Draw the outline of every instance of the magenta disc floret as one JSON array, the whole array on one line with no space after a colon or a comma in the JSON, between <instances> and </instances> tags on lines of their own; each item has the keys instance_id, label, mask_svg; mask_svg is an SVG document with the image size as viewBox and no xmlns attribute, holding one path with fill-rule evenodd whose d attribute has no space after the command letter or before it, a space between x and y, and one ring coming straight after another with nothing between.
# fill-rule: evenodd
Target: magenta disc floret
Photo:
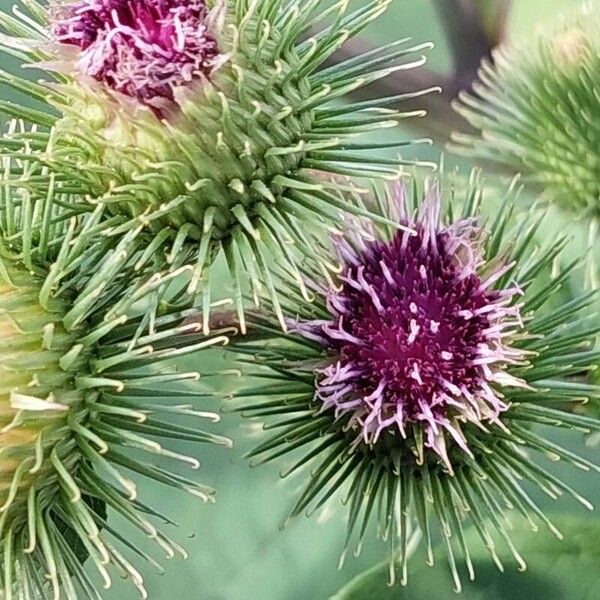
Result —
<instances>
[{"instance_id":1,"label":"magenta disc floret","mask_svg":"<svg viewBox=\"0 0 600 600\"><path fill-rule=\"evenodd\" d=\"M385 431L405 438L410 425L416 424L423 429L425 443L437 453L450 469L446 442L449 437L460 448L470 454L462 428L467 421L482 426L487 422L501 423L498 417L507 409L501 393L502 386L522 386L524 382L506 373L505 366L523 359L522 352L510 346L509 341L523 326L516 298L521 292L517 285L495 290L495 284L512 265L494 266L486 265L481 249L486 230L471 218L446 226L440 223L440 204L437 190L432 190L417 215L409 216L404 206L401 190L397 189L401 224L411 227L412 231L399 231L388 241L363 241L357 236L358 247L340 238L336 243L344 266L341 289L328 292L328 306L332 320L295 323L298 333L320 342L333 359L317 370L316 398L324 410L333 409L337 415L349 417L349 429L358 431L356 442L374 445Z\"/></svg>"},{"instance_id":2,"label":"magenta disc floret","mask_svg":"<svg viewBox=\"0 0 600 600\"><path fill-rule=\"evenodd\" d=\"M221 61L218 45L209 24L209 14L204 0L81 0L59 5L53 9L52 35L60 43L80 47L81 53L77 63L78 69L86 75L105 84L111 89L136 99L140 103L159 108L174 100L175 90L196 80L209 77L214 69Z\"/></svg>"}]
</instances>

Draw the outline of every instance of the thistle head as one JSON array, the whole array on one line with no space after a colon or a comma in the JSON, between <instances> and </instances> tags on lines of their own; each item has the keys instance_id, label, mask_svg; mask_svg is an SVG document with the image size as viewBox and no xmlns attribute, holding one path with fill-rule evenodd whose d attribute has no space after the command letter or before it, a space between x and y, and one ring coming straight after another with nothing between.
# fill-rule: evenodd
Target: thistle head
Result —
<instances>
[{"instance_id":1,"label":"thistle head","mask_svg":"<svg viewBox=\"0 0 600 600\"><path fill-rule=\"evenodd\" d=\"M142 476L184 491L204 501L213 500L213 489L183 475L173 464L198 469L198 459L168 448L170 438L229 445L228 439L197 427L196 421L219 419L217 414L196 410L181 399L202 394L198 372L183 372L163 361L227 340L222 334L207 338L198 334L198 324L185 324L181 306L158 310L151 298L160 305L171 279L185 274L180 270L136 279L135 264L142 258L146 245L139 231L133 231L106 250L107 226L101 207L94 213L66 219L63 202L49 191L43 206L8 189L0 199L0 363L3 375L0 390L0 561L3 565L2 598L81 598L101 598L86 570L95 570L107 589L115 575L129 579L145 598L144 578L127 556L129 548L135 550L135 534L150 537L169 558L187 553L158 527L157 510L139 502L137 479ZM124 519L115 527L107 507ZM153 567L159 566L153 557L141 553ZM157 460L174 461L168 468L157 464Z\"/></svg>"},{"instance_id":2,"label":"thistle head","mask_svg":"<svg viewBox=\"0 0 600 600\"><path fill-rule=\"evenodd\" d=\"M155 256L162 259L162 267L194 265L189 293L202 292L205 306L210 305L211 262L221 251L230 270L241 330L245 328L243 295L248 291L257 299L268 289L283 326L284 322L271 275L271 264L284 264L307 298L298 267L305 259L328 268L313 251L324 225L336 226L340 184L323 174L394 178L408 161L374 158L378 142L356 139L374 131L397 126L404 117L425 115L423 111L406 114L398 109L403 98L414 98L430 89L364 102L338 103L339 99L393 73L423 64L429 44L410 45L405 39L339 64L326 64L339 48L385 11L390 0L372 0L360 5L344 0L327 7L318 2L232 0L226 6L217 2L210 11L204 2L81 0L60 3L46 22L46 35L24 22L2 38L62 82L58 85L31 84L53 109L46 116L38 111L39 122L52 127L42 151L38 131L35 143L28 144L40 178L68 179L90 209L103 202L113 215L131 219L132 228L143 220L157 242ZM361 206L345 202L345 211L364 215ZM17 38L24 33L39 40L33 46ZM9 137L5 145L23 144L22 136ZM28 120L18 107L9 114Z\"/></svg>"},{"instance_id":3,"label":"thistle head","mask_svg":"<svg viewBox=\"0 0 600 600\"><path fill-rule=\"evenodd\" d=\"M82 407L83 392L73 385L74 369L62 358L76 345L76 333L66 331L62 323L66 307L62 300L54 300L43 310L38 303L39 288L32 277L20 270L11 269L0 282L0 363L4 372L3 383L0 395L0 510L4 531L16 532L26 528L28 514L27 503L33 489L46 490L51 487L59 488L64 482L57 474L55 466L65 464L67 469L72 469L76 460L71 450L72 440L64 435L70 424L85 419ZM86 351L77 362L79 367L88 357ZM35 540L29 539L27 544L34 544Z\"/></svg>"},{"instance_id":4,"label":"thistle head","mask_svg":"<svg viewBox=\"0 0 600 600\"><path fill-rule=\"evenodd\" d=\"M185 1L181 0L80 0L75 2L57 4L51 14L51 32L56 41L79 49L76 60L77 69L83 74L96 80L108 88L130 97L142 104L159 109L173 102L178 88L209 77L222 58L215 38L210 29L210 15L204 0Z\"/></svg>"},{"instance_id":5,"label":"thistle head","mask_svg":"<svg viewBox=\"0 0 600 600\"><path fill-rule=\"evenodd\" d=\"M482 247L486 232L482 222L472 218L445 225L439 222L440 200L437 189L432 189L413 221L399 198L399 222L408 229L398 231L391 239L366 241L359 249L354 249L341 238L336 241L343 268L340 288L329 291L327 301L330 320L299 322L297 332L319 341L332 360L328 366L317 368L316 397L325 409L346 417L349 428L357 433L356 442L374 446L383 437L407 437L415 427L422 431L426 445L442 459L450 472L452 467L447 455L447 444L471 453L462 430L462 423L481 424L499 422L499 416L508 408L499 389L504 385L521 386L524 382L507 374L504 367L524 360L524 351L510 346L510 341L523 327L519 305L513 301L522 293L515 285L497 291L493 285L511 265L489 264L484 259Z\"/></svg>"},{"instance_id":6,"label":"thistle head","mask_svg":"<svg viewBox=\"0 0 600 600\"><path fill-rule=\"evenodd\" d=\"M457 196L445 201L437 183L409 198L402 185L389 192L375 192L372 202L394 226L381 228L359 220L347 219L344 238L333 239L340 266L339 280L329 283L318 273L305 270L308 285L316 297L311 305L286 288L291 336L279 336L268 317L253 315L249 339L233 339L234 350L255 357L255 367L245 367L262 382L240 387L235 405L245 415L262 419L270 436L250 453L261 463L289 454L292 460L282 476L305 469L307 481L291 515L316 511L339 493L349 508L348 535L343 557L356 536L359 550L370 522L376 519L381 537L389 543L390 575L393 581L399 566L403 582L407 575L407 540L411 522L416 519L424 535L429 561L433 561L432 528L437 521L443 532L456 588L460 589L461 572L454 556L462 554L469 577L475 576L462 531L471 521L497 564L493 533L486 528L487 518L498 524L506 506L520 508L535 531L540 519L559 537L558 530L526 491L523 480L554 496L566 491L590 509L591 504L529 455L540 452L584 468L598 468L545 437L544 426L598 431L599 421L572 413L564 404L599 395L598 388L568 377L593 369L598 353L590 351L595 337L581 311L593 301L589 294L565 304L554 299L575 265L552 275L552 266L567 241L561 238L539 248L535 236L543 217L532 212L515 217L513 201L505 200L489 223L478 213L482 193L476 185L466 195L464 202ZM501 523L496 534L507 542L521 568L525 563Z\"/></svg>"},{"instance_id":7,"label":"thistle head","mask_svg":"<svg viewBox=\"0 0 600 600\"><path fill-rule=\"evenodd\" d=\"M554 27L538 31L530 42L514 46L502 46L495 51L493 64L484 60L481 66L480 76L470 92L462 92L453 106L477 131L476 135L458 133L453 136L453 150L461 154L496 163L515 172L523 172L526 181L544 190L546 198L575 213L595 217L600 213L600 165L597 152L598 138L594 124L600 114L600 105L595 88L600 72L600 36L598 28L599 12L586 3L574 18L564 19Z\"/></svg>"}]
</instances>

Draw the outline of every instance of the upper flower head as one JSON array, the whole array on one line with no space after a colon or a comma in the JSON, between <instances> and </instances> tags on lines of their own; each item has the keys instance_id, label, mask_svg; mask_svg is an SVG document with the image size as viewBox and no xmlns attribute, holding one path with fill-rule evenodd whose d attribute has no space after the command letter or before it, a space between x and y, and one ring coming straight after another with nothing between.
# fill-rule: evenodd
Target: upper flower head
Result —
<instances>
[{"instance_id":1,"label":"upper flower head","mask_svg":"<svg viewBox=\"0 0 600 600\"><path fill-rule=\"evenodd\" d=\"M58 42L79 47L82 51L77 63L82 72L115 90L151 106L159 106L174 99L174 90L202 77L209 77L220 58L217 42L209 30L205 0L79 0L54 8L52 32Z\"/></svg>"},{"instance_id":2,"label":"upper flower head","mask_svg":"<svg viewBox=\"0 0 600 600\"><path fill-rule=\"evenodd\" d=\"M35 133L35 142L26 145L20 135L10 135L12 147L39 148L37 190L44 196L53 179L73 191L72 174L77 173L76 192L87 200L78 206L92 210L98 201L110 207L111 213L133 219L116 230L124 233L144 221L152 232L151 253L159 268L186 264L194 267L188 291L193 294L201 290L208 313L214 272L210 267L220 252L227 263L241 330L245 331L244 281L249 281L256 298L268 288L281 324L285 321L270 276L274 265L282 265L300 283L299 266L308 259L327 269L314 249L323 226L336 227L340 205L348 213L365 216L365 209L336 197L341 185L326 176L395 177L401 163L367 151L381 145L370 133L397 125L404 116L392 98L371 99L367 108L363 102L339 102L345 95L399 71L422 65L429 44L408 45L406 38L345 61L327 64L338 49L384 11L391 0L323 2L223 0L132 0L53 0L49 21L34 27L39 11L5 23L1 43L52 75L53 83L23 83L16 75L8 80L19 89L27 89L53 107L46 115L37 113L36 123L45 125L52 133ZM34 112L16 107L9 114L28 121ZM32 6L30 0L22 0L24 13ZM412 98L429 90L408 94ZM22 185L10 176L15 188Z\"/></svg>"},{"instance_id":3,"label":"upper flower head","mask_svg":"<svg viewBox=\"0 0 600 600\"><path fill-rule=\"evenodd\" d=\"M503 290L493 290L493 283L512 265L490 268L483 259L481 247L486 231L473 219L465 219L446 227L439 223L439 195L434 189L414 220L407 215L400 195L400 222L414 230L400 231L388 242L367 241L357 251L341 239L337 243L340 256L345 265L340 289L329 292L327 304L332 320L299 322L297 330L320 342L332 358L331 362L318 370L316 394L323 407L349 416L350 424L359 434L358 439L373 445L386 431L406 437L408 424L418 424L426 431L426 443L447 462L445 438L447 433L465 452L469 452L459 423L494 421L507 407L491 384L523 385L521 381L505 373L503 367L523 357L522 350L511 349L507 340L523 327L518 306L512 302L521 292L515 285Z\"/></svg>"}]
</instances>

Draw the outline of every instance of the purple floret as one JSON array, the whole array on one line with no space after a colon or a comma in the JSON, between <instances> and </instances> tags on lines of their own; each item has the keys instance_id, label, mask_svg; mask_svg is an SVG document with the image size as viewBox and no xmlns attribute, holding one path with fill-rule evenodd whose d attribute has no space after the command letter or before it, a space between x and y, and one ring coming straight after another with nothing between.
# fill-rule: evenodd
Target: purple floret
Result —
<instances>
[{"instance_id":1,"label":"purple floret","mask_svg":"<svg viewBox=\"0 0 600 600\"><path fill-rule=\"evenodd\" d=\"M207 23L208 12L204 0L80 0L55 7L53 14L52 35L58 42L79 47L82 52L77 64L80 71L114 90L136 99L141 103L157 108L174 100L175 90L196 80L209 77L220 59L218 44Z\"/></svg>"}]
</instances>

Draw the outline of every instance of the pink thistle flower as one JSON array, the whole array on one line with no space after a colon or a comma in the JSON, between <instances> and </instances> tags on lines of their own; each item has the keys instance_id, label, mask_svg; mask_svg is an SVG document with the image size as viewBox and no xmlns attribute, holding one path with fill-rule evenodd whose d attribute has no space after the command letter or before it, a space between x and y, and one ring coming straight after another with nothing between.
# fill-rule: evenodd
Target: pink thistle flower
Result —
<instances>
[{"instance_id":1,"label":"pink thistle flower","mask_svg":"<svg viewBox=\"0 0 600 600\"><path fill-rule=\"evenodd\" d=\"M481 248L486 232L475 219L466 219L449 226L440 224L440 202L438 190L433 188L415 217L408 216L400 189L396 194L399 222L411 229L398 232L389 242L374 241L351 245L342 238L336 241L339 257L346 266L342 275L343 288L328 292L328 308L332 320L297 323L296 331L324 346L334 361L317 370L316 397L324 410L334 409L336 416L349 416L349 427L357 432L355 443L375 444L387 432L395 432L405 438L409 424L420 424L424 432L425 445L434 450L451 472L446 445L450 439L467 454L471 453L461 429L462 422L502 424L498 418L507 408L498 389L504 386L525 387L525 383L507 373L505 366L523 361L525 353L510 346L509 340L524 327L518 305L512 301L522 292L516 285L500 291L491 287L512 265L490 267L483 259Z\"/></svg>"},{"instance_id":2,"label":"pink thistle flower","mask_svg":"<svg viewBox=\"0 0 600 600\"><path fill-rule=\"evenodd\" d=\"M211 28L211 19L204 0L80 0L53 7L52 35L59 43L79 47L81 52L77 60L77 70L115 90L157 110L174 101L176 89L210 76L223 60Z\"/></svg>"},{"instance_id":3,"label":"pink thistle flower","mask_svg":"<svg viewBox=\"0 0 600 600\"><path fill-rule=\"evenodd\" d=\"M482 191L474 176L462 202L453 189L452 204L442 205L439 186L430 186L423 199L416 184L407 203L402 185L391 193L375 188L372 196L343 194L368 209L370 202L388 221L388 226L346 215L344 236L333 239L341 265L339 282L324 277L319 266L307 263L302 272L313 295L308 301L288 287L285 307L294 336L278 334L274 317L253 314L251 340L232 339L232 348L253 359L240 363L258 383L248 383L237 392L239 412L260 420L268 436L249 453L256 465L288 456L283 478L304 471L306 480L289 517L316 513L336 497L346 505L348 529L340 566L356 540L356 556L360 553L368 526L376 521L378 534L388 545L390 585L401 572L401 583L407 583L412 519L422 531L429 563L434 564L433 529L439 527L456 591L462 589L457 551L459 547L470 579L476 577L465 527L472 523L497 566L503 567L494 546L501 538L522 570L527 566L503 523L508 522L508 508L519 507L535 531L538 518L559 538L562 534L527 491L535 485L555 499L564 491L590 510L592 504L542 465L542 459L560 460L592 471L600 468L555 441L556 428L593 432L600 428L600 420L574 412L574 403L593 401L600 393L584 376L597 366L595 316L582 313L596 300L590 293L563 303L557 293L575 268L574 263L555 276L555 262L566 242L562 236L539 248L536 232L542 221L535 213L515 215L515 203L505 197L487 230L477 214Z\"/></svg>"}]
</instances>

